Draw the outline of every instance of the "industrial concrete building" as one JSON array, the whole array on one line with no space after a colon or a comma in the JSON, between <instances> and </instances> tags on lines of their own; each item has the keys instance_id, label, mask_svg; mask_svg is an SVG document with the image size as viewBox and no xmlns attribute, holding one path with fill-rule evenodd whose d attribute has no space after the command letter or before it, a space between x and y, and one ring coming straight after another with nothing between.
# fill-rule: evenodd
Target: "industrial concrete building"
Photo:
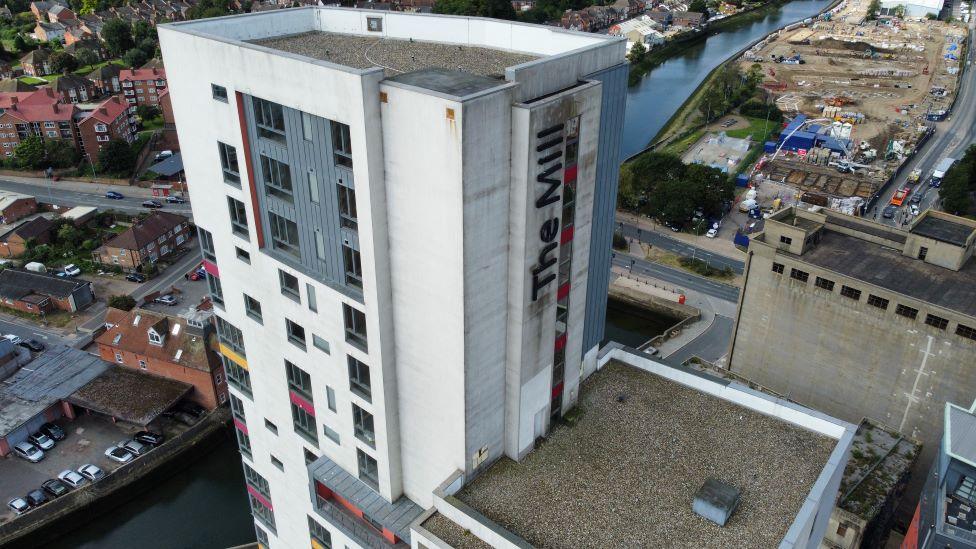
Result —
<instances>
[{"instance_id":1,"label":"industrial concrete building","mask_svg":"<svg viewBox=\"0 0 976 549\"><path fill-rule=\"evenodd\" d=\"M303 8L161 25L159 34L186 173L215 305L220 344L258 538L269 547L397 545L409 541L409 523L433 504L436 487L457 470L472 479L499 458L522 459L577 400L582 369L595 366L603 327L627 71L624 39L493 20L332 8ZM313 475L329 488L311 494Z\"/></svg>"},{"instance_id":2,"label":"industrial concrete building","mask_svg":"<svg viewBox=\"0 0 976 549\"><path fill-rule=\"evenodd\" d=\"M833 212L812 212L790 208L778 212L766 221L764 232L751 240L730 360L731 371L795 401L855 423L868 416L924 444L917 470L925 470L933 463L942 433L944 403L972 400L976 380L976 262L972 259L976 238L976 222L935 211L923 212L906 231ZM910 498L918 495L921 475L915 475L906 492Z\"/></svg>"}]
</instances>

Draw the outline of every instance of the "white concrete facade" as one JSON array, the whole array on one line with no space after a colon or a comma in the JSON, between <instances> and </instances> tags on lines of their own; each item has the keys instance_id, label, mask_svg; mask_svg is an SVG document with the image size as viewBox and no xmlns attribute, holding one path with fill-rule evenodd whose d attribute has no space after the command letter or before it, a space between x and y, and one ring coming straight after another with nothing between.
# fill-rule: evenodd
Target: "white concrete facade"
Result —
<instances>
[{"instance_id":1,"label":"white concrete facade","mask_svg":"<svg viewBox=\"0 0 976 549\"><path fill-rule=\"evenodd\" d=\"M244 354L222 345L225 359L247 370L251 389L232 385L238 429L250 442L243 463L267 482L267 487L248 485L250 493L273 508L273 521L256 519L260 540L273 548L309 546L310 519L329 532L334 547L366 546L356 523L334 524L315 502L325 492L310 473L309 460L329 460L362 482L361 455L376 460L375 484L364 482L390 506L407 499L425 508L433 504L433 490L454 470L469 479L500 456L522 457L549 426L550 414L566 412L574 403L584 352L582 337L585 317L590 236L600 132L602 86L585 75L624 64L624 40L493 20L328 8L301 8L159 26L159 32L196 223L213 241L209 272L218 279L223 301L216 315L242 332ZM243 41L314 31L467 45L533 54L539 59L506 69L504 78L475 92L459 95L386 76L380 67L355 69ZM352 165L328 169L355 190L356 228L314 226L297 211L305 207L304 177L296 164L290 166L292 205L280 206L268 189L254 113L259 100L281 105L286 117L348 126ZM298 231L325 234L358 252L361 262L361 290L312 271L280 254L269 216L290 216ZM348 342L343 307L364 313L367 345ZM236 149L241 184L225 183L218 142ZM369 367L369 398L351 389L347 356ZM234 231L228 197L240 202L246 215L247 235ZM286 361L310 377L305 392L297 391L286 375ZM356 436L355 409L372 415L373 436ZM296 408L312 416L314 437L297 431ZM298 279L298 296L284 295L279 281L282 271ZM376 528L392 545L403 541L392 524ZM288 336L286 321L304 329L305 348ZM298 148L290 121L286 126L288 155ZM309 148L311 156L331 158L335 150ZM331 487L337 502L355 503L354 498ZM576 211L569 227L559 221L567 207ZM367 18L382 18L382 32L371 31ZM554 361L564 360L561 379L553 380ZM335 201L335 187L325 180L321 191ZM556 183L550 186L536 180L543 169ZM537 266L540 278L554 277L532 291ZM226 101L215 96L212 84L225 89ZM575 185L574 201L566 199L566 184ZM565 308L557 331L557 300ZM555 201L535 207L541 194ZM558 136L560 144L537 149Z\"/></svg>"}]
</instances>

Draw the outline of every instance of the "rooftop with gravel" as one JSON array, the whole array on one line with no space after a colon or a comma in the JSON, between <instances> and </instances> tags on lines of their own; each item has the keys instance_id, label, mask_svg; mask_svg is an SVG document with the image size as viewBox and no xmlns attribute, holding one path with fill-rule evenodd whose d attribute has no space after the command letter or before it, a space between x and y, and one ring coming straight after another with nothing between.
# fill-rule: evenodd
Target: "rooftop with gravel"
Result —
<instances>
[{"instance_id":1,"label":"rooftop with gravel","mask_svg":"<svg viewBox=\"0 0 976 549\"><path fill-rule=\"evenodd\" d=\"M448 69L481 76L503 79L506 68L537 59L534 55L497 49L454 44L353 35L328 32L314 31L253 41L254 44L357 69L382 67L388 77L424 69L435 68Z\"/></svg>"},{"instance_id":2,"label":"rooftop with gravel","mask_svg":"<svg viewBox=\"0 0 976 549\"><path fill-rule=\"evenodd\" d=\"M549 437L519 463L503 458L456 494L457 499L536 547L775 547L783 539L838 441L619 362L611 362L583 383L575 419L553 429ZM694 495L708 478L717 478L741 490L741 503L723 528L691 512ZM436 536L457 540L460 533L434 516L423 525Z\"/></svg>"}]
</instances>

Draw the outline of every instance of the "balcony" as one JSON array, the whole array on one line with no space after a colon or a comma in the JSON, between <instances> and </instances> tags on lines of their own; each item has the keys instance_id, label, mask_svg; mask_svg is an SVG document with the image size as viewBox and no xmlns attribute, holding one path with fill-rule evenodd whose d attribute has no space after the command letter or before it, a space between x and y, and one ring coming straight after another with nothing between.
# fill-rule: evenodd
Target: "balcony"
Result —
<instances>
[{"instance_id":1,"label":"balcony","mask_svg":"<svg viewBox=\"0 0 976 549\"><path fill-rule=\"evenodd\" d=\"M320 496L316 496L316 508L319 514L331 524L340 530L345 535L355 540L365 547L380 549L400 548L406 548L410 546L402 542L391 543L376 530L366 524L364 520L342 506Z\"/></svg>"}]
</instances>

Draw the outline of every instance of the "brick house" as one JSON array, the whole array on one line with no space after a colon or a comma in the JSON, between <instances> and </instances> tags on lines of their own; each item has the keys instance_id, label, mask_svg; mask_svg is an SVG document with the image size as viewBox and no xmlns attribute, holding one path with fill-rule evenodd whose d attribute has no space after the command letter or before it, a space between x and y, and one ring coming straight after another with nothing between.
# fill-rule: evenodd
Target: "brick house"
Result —
<instances>
[{"instance_id":1,"label":"brick house","mask_svg":"<svg viewBox=\"0 0 976 549\"><path fill-rule=\"evenodd\" d=\"M111 239L93 252L93 261L100 264L117 266L126 271L142 270L143 266L157 261L186 243L194 235L188 219L182 216L165 212L154 212L150 216Z\"/></svg>"},{"instance_id":2,"label":"brick house","mask_svg":"<svg viewBox=\"0 0 976 549\"><path fill-rule=\"evenodd\" d=\"M209 314L195 313L194 317L189 319L137 308L128 312L109 307L106 317L107 330L96 339L99 355L103 360L116 363L131 369L191 384L194 388L187 398L212 411L227 400L227 383L220 359L213 349L216 335Z\"/></svg>"},{"instance_id":3,"label":"brick house","mask_svg":"<svg viewBox=\"0 0 976 549\"><path fill-rule=\"evenodd\" d=\"M77 123L78 132L80 139L82 153L90 156L91 163L97 163L103 146L110 141L117 139L130 143L134 141L136 135L127 113L127 107L118 96L113 96L104 101Z\"/></svg>"},{"instance_id":4,"label":"brick house","mask_svg":"<svg viewBox=\"0 0 976 549\"><path fill-rule=\"evenodd\" d=\"M121 71L119 77L125 98L128 103L135 106L144 105L157 106L159 101L158 97L167 87L165 69L151 68L149 69L125 69Z\"/></svg>"},{"instance_id":5,"label":"brick house","mask_svg":"<svg viewBox=\"0 0 976 549\"><path fill-rule=\"evenodd\" d=\"M31 136L39 136L43 139L58 139L66 142L77 150L79 149L75 116L78 110L76 106L59 104L58 98L51 88L42 88L24 98L14 98L0 116L0 151L7 157L11 157L20 141Z\"/></svg>"},{"instance_id":6,"label":"brick house","mask_svg":"<svg viewBox=\"0 0 976 549\"><path fill-rule=\"evenodd\" d=\"M673 25L679 27L694 29L700 28L705 23L704 14L697 12L677 11L673 13Z\"/></svg>"},{"instance_id":7,"label":"brick house","mask_svg":"<svg viewBox=\"0 0 976 549\"><path fill-rule=\"evenodd\" d=\"M0 190L0 224L11 224L37 211L37 202L34 196L8 191L4 191Z\"/></svg>"},{"instance_id":8,"label":"brick house","mask_svg":"<svg viewBox=\"0 0 976 549\"><path fill-rule=\"evenodd\" d=\"M42 314L54 311L76 312L85 308L93 302L95 297L91 282L79 279L61 278L53 275L8 268L0 272L0 306L6 307L34 314Z\"/></svg>"},{"instance_id":9,"label":"brick house","mask_svg":"<svg viewBox=\"0 0 976 549\"><path fill-rule=\"evenodd\" d=\"M48 19L48 13L53 7L58 6L66 8L68 7L68 3L60 0L40 0L31 2L30 6L30 10L33 14L36 20L40 21Z\"/></svg>"},{"instance_id":10,"label":"brick house","mask_svg":"<svg viewBox=\"0 0 976 549\"><path fill-rule=\"evenodd\" d=\"M46 48L39 48L28 53L21 58L21 65L25 74L35 77L51 73L52 72L49 60L52 51Z\"/></svg>"},{"instance_id":11,"label":"brick house","mask_svg":"<svg viewBox=\"0 0 976 549\"><path fill-rule=\"evenodd\" d=\"M67 28L64 24L57 22L51 22L39 21L34 28L34 34L37 39L43 41L49 41L56 40L63 41Z\"/></svg>"},{"instance_id":12,"label":"brick house","mask_svg":"<svg viewBox=\"0 0 976 549\"><path fill-rule=\"evenodd\" d=\"M58 78L55 85L55 89L59 96L62 103L71 103L88 102L96 97L96 88L93 82L87 78L70 73L66 73Z\"/></svg>"},{"instance_id":13,"label":"brick house","mask_svg":"<svg viewBox=\"0 0 976 549\"><path fill-rule=\"evenodd\" d=\"M113 63L109 63L93 71L87 75L87 78L93 82L98 93L106 95L116 94L121 92L121 84L119 78L120 71L122 70L121 66Z\"/></svg>"},{"instance_id":14,"label":"brick house","mask_svg":"<svg viewBox=\"0 0 976 549\"><path fill-rule=\"evenodd\" d=\"M96 38L79 27L69 29L70 32L66 33L64 51L75 57L80 50L88 50L95 54L96 59L100 61L107 58L107 51L102 43Z\"/></svg>"},{"instance_id":15,"label":"brick house","mask_svg":"<svg viewBox=\"0 0 976 549\"><path fill-rule=\"evenodd\" d=\"M647 17L659 24L664 28L671 26L673 21L673 16L672 12L656 8L645 13Z\"/></svg>"},{"instance_id":16,"label":"brick house","mask_svg":"<svg viewBox=\"0 0 976 549\"><path fill-rule=\"evenodd\" d=\"M47 219L40 216L22 223L0 236L0 257L9 258L18 257L26 251L27 242L32 239L38 244L49 244L52 240L52 230L55 224Z\"/></svg>"},{"instance_id":17,"label":"brick house","mask_svg":"<svg viewBox=\"0 0 976 549\"><path fill-rule=\"evenodd\" d=\"M61 23L67 26L77 22L77 15L69 7L61 5L55 5L48 10L47 15L50 22L55 23Z\"/></svg>"}]
</instances>

